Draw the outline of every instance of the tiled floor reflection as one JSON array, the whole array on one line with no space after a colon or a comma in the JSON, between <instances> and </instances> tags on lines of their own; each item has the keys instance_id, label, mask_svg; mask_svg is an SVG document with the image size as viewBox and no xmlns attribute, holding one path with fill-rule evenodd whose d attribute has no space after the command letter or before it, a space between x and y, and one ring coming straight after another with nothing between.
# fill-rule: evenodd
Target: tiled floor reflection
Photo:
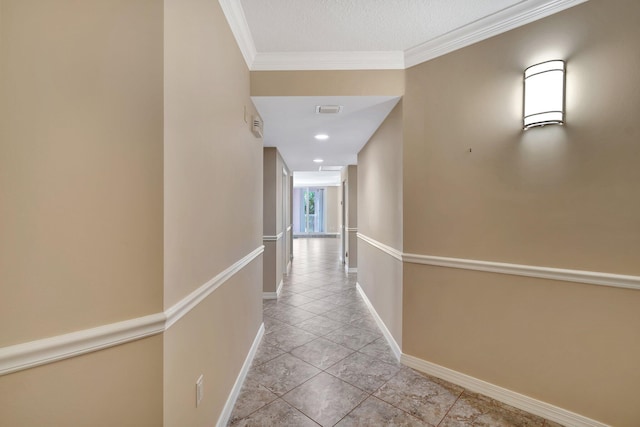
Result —
<instances>
[{"instance_id":1,"label":"tiled floor reflection","mask_svg":"<svg viewBox=\"0 0 640 427\"><path fill-rule=\"evenodd\" d=\"M230 426L429 426L434 427L497 426L554 427L558 425L441 380L425 375L399 364L356 290L356 274L345 274L339 260L339 239L327 238L294 239L294 258L290 274L286 276L280 299L264 301L264 321L266 332L231 416Z\"/></svg>"}]
</instances>

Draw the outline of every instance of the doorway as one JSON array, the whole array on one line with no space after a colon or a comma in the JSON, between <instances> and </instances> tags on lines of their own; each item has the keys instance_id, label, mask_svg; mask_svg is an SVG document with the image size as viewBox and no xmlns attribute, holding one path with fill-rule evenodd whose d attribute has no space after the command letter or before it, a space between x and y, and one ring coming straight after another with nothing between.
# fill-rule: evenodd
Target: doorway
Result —
<instances>
[{"instance_id":1,"label":"doorway","mask_svg":"<svg viewBox=\"0 0 640 427\"><path fill-rule=\"evenodd\" d=\"M299 188L294 188L294 232L297 234L307 235L318 234L324 234L326 231L325 208L325 188L315 187L301 187Z\"/></svg>"}]
</instances>

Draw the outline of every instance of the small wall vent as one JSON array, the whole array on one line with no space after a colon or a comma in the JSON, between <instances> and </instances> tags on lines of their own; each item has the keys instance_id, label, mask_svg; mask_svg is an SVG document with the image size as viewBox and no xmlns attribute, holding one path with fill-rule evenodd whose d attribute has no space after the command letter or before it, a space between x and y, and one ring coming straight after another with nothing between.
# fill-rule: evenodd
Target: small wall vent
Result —
<instances>
[{"instance_id":1,"label":"small wall vent","mask_svg":"<svg viewBox=\"0 0 640 427\"><path fill-rule=\"evenodd\" d=\"M263 136L263 123L262 119L258 116L253 116L252 121L252 127L251 129L254 135L258 138L262 138Z\"/></svg>"},{"instance_id":2,"label":"small wall vent","mask_svg":"<svg viewBox=\"0 0 640 427\"><path fill-rule=\"evenodd\" d=\"M336 114L341 112L343 107L339 105L320 105L316 106L316 113L319 114Z\"/></svg>"}]
</instances>

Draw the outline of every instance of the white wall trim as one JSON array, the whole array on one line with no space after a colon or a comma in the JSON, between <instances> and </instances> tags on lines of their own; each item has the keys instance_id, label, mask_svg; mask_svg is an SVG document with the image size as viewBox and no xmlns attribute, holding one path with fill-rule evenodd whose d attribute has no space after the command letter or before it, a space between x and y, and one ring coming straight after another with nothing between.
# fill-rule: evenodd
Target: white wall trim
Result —
<instances>
[{"instance_id":1,"label":"white wall trim","mask_svg":"<svg viewBox=\"0 0 640 427\"><path fill-rule=\"evenodd\" d=\"M225 404L216 424L216 427L221 427L226 426L229 421L230 417L247 375L256 353L264 335L265 329L263 322L260 326L249 352L246 358Z\"/></svg>"},{"instance_id":2,"label":"white wall trim","mask_svg":"<svg viewBox=\"0 0 640 427\"><path fill-rule=\"evenodd\" d=\"M263 292L263 299L278 299L282 291L283 285L283 280L282 278L275 292Z\"/></svg>"},{"instance_id":3,"label":"white wall trim","mask_svg":"<svg viewBox=\"0 0 640 427\"><path fill-rule=\"evenodd\" d=\"M406 50L404 60L407 68L427 61L516 28L585 2L586 0L529 0L517 4L431 40Z\"/></svg>"},{"instance_id":4,"label":"white wall trim","mask_svg":"<svg viewBox=\"0 0 640 427\"><path fill-rule=\"evenodd\" d=\"M231 277L264 252L264 246L260 246L171 307L166 311L136 318L33 341L0 348L0 376L96 351L162 333L168 329Z\"/></svg>"},{"instance_id":5,"label":"white wall trim","mask_svg":"<svg viewBox=\"0 0 640 427\"><path fill-rule=\"evenodd\" d=\"M256 56L256 48L242 7L239 0L219 0L220 5L232 32L249 70L252 70L252 65Z\"/></svg>"},{"instance_id":6,"label":"white wall trim","mask_svg":"<svg viewBox=\"0 0 640 427\"><path fill-rule=\"evenodd\" d=\"M283 236L283 234L285 233L281 232L274 236L267 235L263 236L263 242L274 242L280 240Z\"/></svg>"},{"instance_id":7,"label":"white wall trim","mask_svg":"<svg viewBox=\"0 0 640 427\"><path fill-rule=\"evenodd\" d=\"M609 273L526 265L467 259L443 257L405 253L390 247L358 232L358 238L383 251L395 258L407 263L419 264L504 274L554 280L621 288L640 290L640 276L624 275Z\"/></svg>"},{"instance_id":8,"label":"white wall trim","mask_svg":"<svg viewBox=\"0 0 640 427\"><path fill-rule=\"evenodd\" d=\"M260 246L225 270L220 273L164 312L167 318L165 329L168 329L191 310L231 277L264 252L264 246Z\"/></svg>"},{"instance_id":9,"label":"white wall trim","mask_svg":"<svg viewBox=\"0 0 640 427\"><path fill-rule=\"evenodd\" d=\"M358 232L357 237L367 243L388 254L397 260L402 261L402 252L396 249L375 240Z\"/></svg>"},{"instance_id":10,"label":"white wall trim","mask_svg":"<svg viewBox=\"0 0 640 427\"><path fill-rule=\"evenodd\" d=\"M400 361L402 353L400 347L392 335L368 298L366 294L359 283L356 283L356 288L367 306L370 312L391 348L397 360Z\"/></svg>"},{"instance_id":11,"label":"white wall trim","mask_svg":"<svg viewBox=\"0 0 640 427\"><path fill-rule=\"evenodd\" d=\"M104 349L164 332L166 318L164 312L150 315L61 335L6 347L0 349L0 376L77 356L91 352Z\"/></svg>"},{"instance_id":12,"label":"white wall trim","mask_svg":"<svg viewBox=\"0 0 640 427\"><path fill-rule=\"evenodd\" d=\"M345 227L345 229L349 232L357 232L358 230L358 228L356 227Z\"/></svg>"},{"instance_id":13,"label":"white wall trim","mask_svg":"<svg viewBox=\"0 0 640 427\"><path fill-rule=\"evenodd\" d=\"M251 67L251 71L298 70L354 70L401 69L405 68L404 59L405 55L403 51L365 51L359 52L341 51L333 52L271 52L267 53L257 52Z\"/></svg>"},{"instance_id":14,"label":"white wall trim","mask_svg":"<svg viewBox=\"0 0 640 427\"><path fill-rule=\"evenodd\" d=\"M578 427L607 427L607 425L600 422L519 393L515 392L448 368L402 353L401 363L407 366L458 385L471 391L479 393L533 414L564 425Z\"/></svg>"},{"instance_id":15,"label":"white wall trim","mask_svg":"<svg viewBox=\"0 0 640 427\"><path fill-rule=\"evenodd\" d=\"M640 276L632 276L607 273L534 266L465 259L440 257L404 253L402 257L403 261L410 263L480 271L539 278L597 285L640 290Z\"/></svg>"},{"instance_id":16,"label":"white wall trim","mask_svg":"<svg viewBox=\"0 0 640 427\"><path fill-rule=\"evenodd\" d=\"M289 225L286 230L287 232L291 231L292 227L292 225Z\"/></svg>"}]
</instances>

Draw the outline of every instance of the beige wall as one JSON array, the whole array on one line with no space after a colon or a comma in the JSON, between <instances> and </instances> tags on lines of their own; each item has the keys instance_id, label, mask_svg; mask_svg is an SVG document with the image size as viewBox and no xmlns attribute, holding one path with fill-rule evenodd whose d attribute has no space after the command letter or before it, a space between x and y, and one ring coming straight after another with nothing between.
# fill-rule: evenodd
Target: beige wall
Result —
<instances>
[{"instance_id":1,"label":"beige wall","mask_svg":"<svg viewBox=\"0 0 640 427\"><path fill-rule=\"evenodd\" d=\"M358 154L358 232L368 237L402 252L402 199L403 177L402 172L403 114L401 102L391 112L368 142ZM402 346L402 262L397 259L364 241L359 239L357 256L358 274L358 282L398 345Z\"/></svg>"},{"instance_id":2,"label":"beige wall","mask_svg":"<svg viewBox=\"0 0 640 427\"><path fill-rule=\"evenodd\" d=\"M640 86L637 75L640 64L636 41L640 39L640 2L594 0L579 6L408 70L404 103L404 251L411 253L635 275L640 274L640 200L638 196L640 146L637 119L640 113ZM635 390L640 378L637 362L640 358L640 292L621 289L416 265L405 263L403 338L404 352L613 425L633 426L640 420ZM567 59L567 125L521 131L522 71L540 60Z\"/></svg>"},{"instance_id":3,"label":"beige wall","mask_svg":"<svg viewBox=\"0 0 640 427\"><path fill-rule=\"evenodd\" d=\"M250 133L250 116L255 112L249 97L249 73L218 3L204 0L165 0L165 307L169 307L262 245L262 142ZM261 322L260 290L262 263L260 257L232 277L165 333L164 352L164 426L211 425L217 421ZM204 398L200 407L195 407L195 383L199 374L204 374Z\"/></svg>"},{"instance_id":4,"label":"beige wall","mask_svg":"<svg viewBox=\"0 0 640 427\"><path fill-rule=\"evenodd\" d=\"M263 232L265 236L273 236L278 234L279 225L277 220L278 210L278 186L277 165L279 153L275 147L263 147Z\"/></svg>"},{"instance_id":5,"label":"beige wall","mask_svg":"<svg viewBox=\"0 0 640 427\"><path fill-rule=\"evenodd\" d=\"M264 236L276 236L282 233L281 237L276 240L264 240L265 250L264 257L263 292L276 292L278 285L282 281L285 270L284 262L286 257L287 243L286 223L291 220L290 210L283 205L283 200L288 192L289 178L289 170L277 149L273 147L264 147L263 166L263 191L264 197L263 220Z\"/></svg>"},{"instance_id":6,"label":"beige wall","mask_svg":"<svg viewBox=\"0 0 640 427\"><path fill-rule=\"evenodd\" d=\"M340 188L336 186L326 187L325 203L326 213L326 227L325 231L328 233L340 233L340 221L341 209L339 197Z\"/></svg>"},{"instance_id":7,"label":"beige wall","mask_svg":"<svg viewBox=\"0 0 640 427\"><path fill-rule=\"evenodd\" d=\"M162 247L163 237L162 218L163 128L162 105L163 17L162 2L117 0L82 2L64 0L48 1L0 0L0 255L0 348L155 313L162 310ZM156 426L162 423L162 337L153 337L98 352L0 377L0 426L62 426L91 425Z\"/></svg>"},{"instance_id":8,"label":"beige wall","mask_svg":"<svg viewBox=\"0 0 640 427\"><path fill-rule=\"evenodd\" d=\"M357 237L358 215L358 194L357 165L348 165L343 172L343 179L346 183L346 194L344 195L345 209L345 236L346 234L345 251L347 253L345 265L350 269L357 269L357 257L358 241Z\"/></svg>"},{"instance_id":9,"label":"beige wall","mask_svg":"<svg viewBox=\"0 0 640 427\"><path fill-rule=\"evenodd\" d=\"M376 132L358 154L358 200L357 221L359 232L382 243L398 250L402 250L403 191L403 113L402 100L397 106L392 110Z\"/></svg>"},{"instance_id":10,"label":"beige wall","mask_svg":"<svg viewBox=\"0 0 640 427\"><path fill-rule=\"evenodd\" d=\"M287 239L286 242L287 247L286 251L287 261L287 266L289 266L293 257L293 217L292 219L293 211L293 172L289 173L288 186L288 201L287 222L287 226L289 229L286 234ZM284 273L288 274L289 270Z\"/></svg>"},{"instance_id":11,"label":"beige wall","mask_svg":"<svg viewBox=\"0 0 640 427\"><path fill-rule=\"evenodd\" d=\"M640 274L640 264L636 255L640 244L640 210L640 199L628 195L636 193L640 178L637 115L640 110L636 69L640 65L635 42L640 34L640 29L635 23L640 11L639 2L619 0L613 3L595 0L516 30L413 68L407 71L405 165L405 198L410 215L405 215L405 248L407 252L629 274ZM551 58L567 59L567 125L521 131L522 72L528 65Z\"/></svg>"},{"instance_id":12,"label":"beige wall","mask_svg":"<svg viewBox=\"0 0 640 427\"><path fill-rule=\"evenodd\" d=\"M359 70L355 71L251 71L251 96L335 96L402 95L404 91L404 70Z\"/></svg>"},{"instance_id":13,"label":"beige wall","mask_svg":"<svg viewBox=\"0 0 640 427\"><path fill-rule=\"evenodd\" d=\"M0 325L0 347L154 313L162 308L162 103L162 6L152 2L94 1L90 3L2 0L0 16L0 201Z\"/></svg>"}]
</instances>

